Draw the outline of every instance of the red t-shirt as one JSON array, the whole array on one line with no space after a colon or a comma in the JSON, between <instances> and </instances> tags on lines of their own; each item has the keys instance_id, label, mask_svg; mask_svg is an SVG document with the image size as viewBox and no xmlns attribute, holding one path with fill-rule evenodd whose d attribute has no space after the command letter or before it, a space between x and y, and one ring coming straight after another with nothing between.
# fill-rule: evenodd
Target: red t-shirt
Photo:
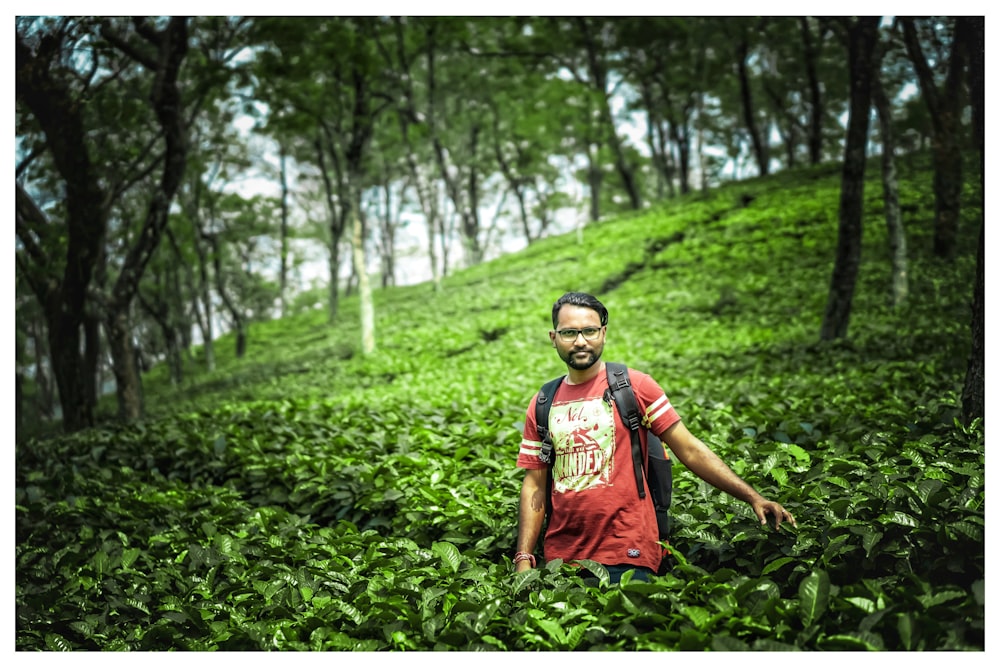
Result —
<instances>
[{"instance_id":1,"label":"red t-shirt","mask_svg":"<svg viewBox=\"0 0 1000 667\"><path fill-rule=\"evenodd\" d=\"M549 427L556 454L552 474L552 510L544 540L544 556L547 561L559 558L568 562L578 559L589 559L607 565L623 564L648 567L657 571L661 557L655 513L650 496L639 498L634 471L629 430L612 404L603 398L608 386L606 373L602 370L592 381L579 385L560 384L549 413ZM659 436L680 419L659 385L647 374L628 369L644 427ZM547 466L537 458L542 445L537 433L535 417L536 392L528 407L517 466L526 469L541 469ZM640 430L644 453L646 445L645 430Z\"/></svg>"}]
</instances>

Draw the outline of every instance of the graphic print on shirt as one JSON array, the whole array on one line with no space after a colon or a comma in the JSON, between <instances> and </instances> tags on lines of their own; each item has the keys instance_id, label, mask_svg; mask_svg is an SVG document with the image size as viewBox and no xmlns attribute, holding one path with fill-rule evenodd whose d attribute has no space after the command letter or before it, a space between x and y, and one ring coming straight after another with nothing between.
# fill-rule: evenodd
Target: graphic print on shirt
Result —
<instances>
[{"instance_id":1,"label":"graphic print on shirt","mask_svg":"<svg viewBox=\"0 0 1000 667\"><path fill-rule=\"evenodd\" d=\"M613 408L599 397L589 400L553 405L550 414L550 428L556 452L556 459L553 466L553 490L560 493L570 490L578 492L609 485L613 471L614 435L615 424Z\"/></svg>"}]
</instances>

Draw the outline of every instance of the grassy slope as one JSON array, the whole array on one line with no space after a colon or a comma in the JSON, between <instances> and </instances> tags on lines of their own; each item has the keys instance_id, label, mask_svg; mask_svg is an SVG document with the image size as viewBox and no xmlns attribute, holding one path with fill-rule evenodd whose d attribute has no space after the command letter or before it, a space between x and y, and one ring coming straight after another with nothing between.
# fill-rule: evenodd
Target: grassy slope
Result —
<instances>
[{"instance_id":1,"label":"grassy slope","mask_svg":"<svg viewBox=\"0 0 1000 667\"><path fill-rule=\"evenodd\" d=\"M961 253L952 267L928 258L933 204L926 162L910 161L903 165L902 205L909 238L911 298L897 310L888 305L889 265L878 181L868 181L863 259L847 342L819 345L818 339L836 242L840 171L828 166L782 174L668 202L652 210L587 226L581 241L575 234L546 239L528 249L449 276L438 294L428 284L377 291L375 297L378 352L368 359L357 354L357 300L345 298L337 324L329 325L322 310L252 326L248 357L235 361L228 336L215 343L220 367L211 375L189 366L184 388L172 391L163 381L166 369L158 368L145 380L151 414L211 406L215 401L318 400L349 405L361 402L398 401L441 405L489 403L517 413L542 381L563 371L546 338L549 305L565 290L597 293L611 311L606 358L625 361L658 377L683 415L702 429L726 427L715 415L721 411L740 423L739 406L781 385L787 403L808 421L848 423L863 415L877 422L878 406L851 405L852 387L843 385L844 368L854 368L853 380L882 385L886 402L893 403L892 388L902 382L928 400L956 401L968 351L967 331L979 206L965 206Z\"/></svg>"}]
</instances>

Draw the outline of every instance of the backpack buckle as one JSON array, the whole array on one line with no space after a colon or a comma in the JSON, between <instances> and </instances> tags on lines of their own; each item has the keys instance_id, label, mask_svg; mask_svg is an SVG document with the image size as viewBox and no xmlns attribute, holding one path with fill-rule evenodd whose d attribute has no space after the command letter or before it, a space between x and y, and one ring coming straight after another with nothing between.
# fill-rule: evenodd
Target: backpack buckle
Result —
<instances>
[{"instance_id":1,"label":"backpack buckle","mask_svg":"<svg viewBox=\"0 0 1000 667\"><path fill-rule=\"evenodd\" d=\"M546 434L541 450L538 455L540 461L546 464L551 464L553 461L554 448L552 443Z\"/></svg>"}]
</instances>

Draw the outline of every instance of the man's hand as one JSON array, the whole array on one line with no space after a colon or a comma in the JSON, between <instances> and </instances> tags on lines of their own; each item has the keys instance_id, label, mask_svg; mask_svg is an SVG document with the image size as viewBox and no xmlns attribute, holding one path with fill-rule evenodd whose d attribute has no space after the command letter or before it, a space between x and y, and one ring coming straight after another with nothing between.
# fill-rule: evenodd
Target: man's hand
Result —
<instances>
[{"instance_id":1,"label":"man's hand","mask_svg":"<svg viewBox=\"0 0 1000 667\"><path fill-rule=\"evenodd\" d=\"M523 572L532 569L532 564L528 560L524 560L515 564L515 572Z\"/></svg>"},{"instance_id":2,"label":"man's hand","mask_svg":"<svg viewBox=\"0 0 1000 667\"><path fill-rule=\"evenodd\" d=\"M775 529L780 531L780 527L783 522L787 521L793 526L798 526L793 516L778 503L760 497L751 503L751 507L762 525L766 525L768 515L773 516L775 521Z\"/></svg>"}]
</instances>

